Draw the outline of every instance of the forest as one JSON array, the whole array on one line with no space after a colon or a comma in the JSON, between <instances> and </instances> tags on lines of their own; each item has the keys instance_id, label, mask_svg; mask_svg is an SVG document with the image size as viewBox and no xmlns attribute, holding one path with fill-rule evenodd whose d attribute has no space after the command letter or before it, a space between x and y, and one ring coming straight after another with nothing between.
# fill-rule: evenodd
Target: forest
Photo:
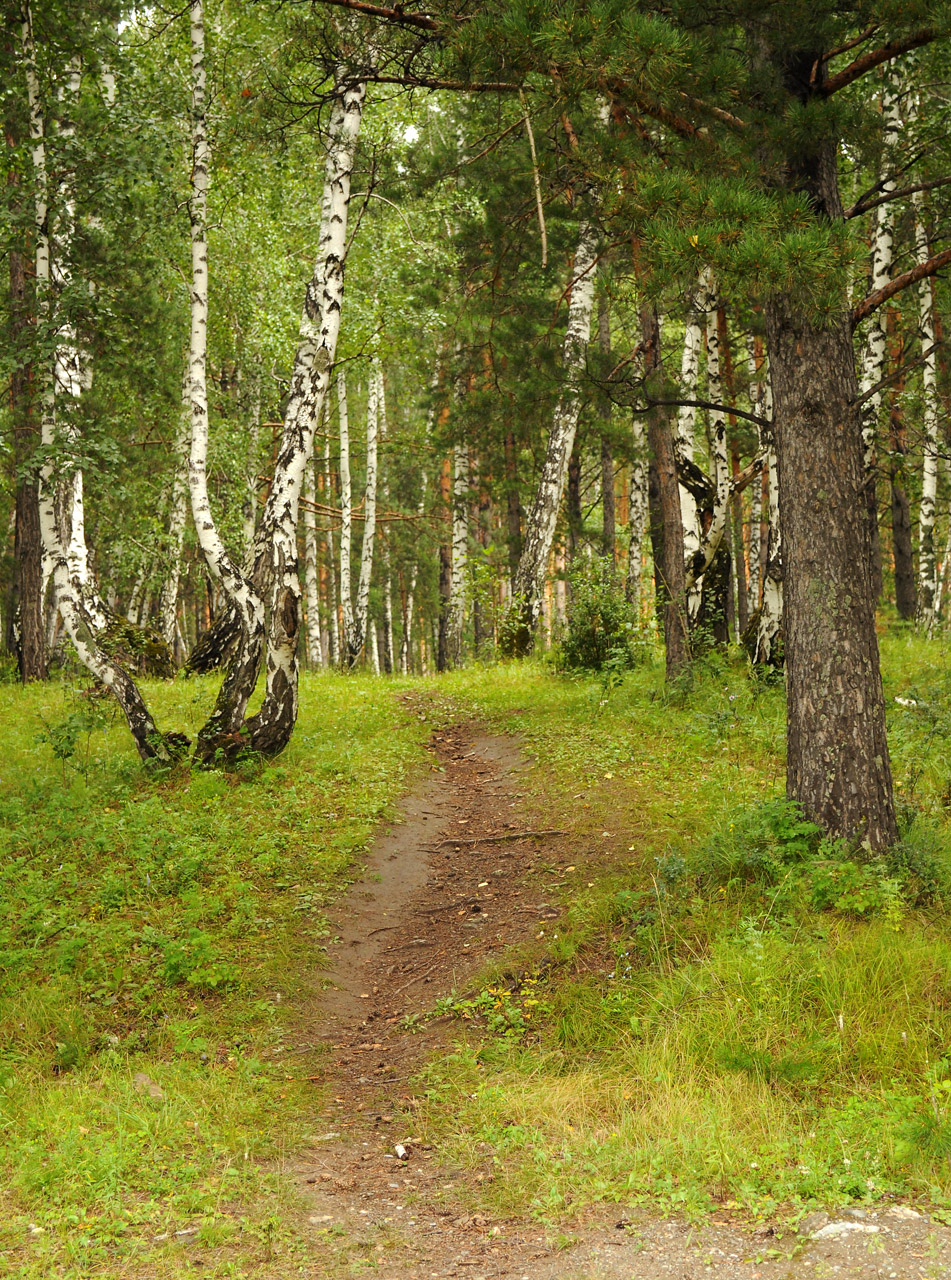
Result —
<instances>
[{"instance_id":1,"label":"forest","mask_svg":"<svg viewBox=\"0 0 951 1280\"><path fill-rule=\"evenodd\" d=\"M605 1230L625 1276L750 1276L789 1262L869 1277L873 1235L895 1274L936 1278L951 1264L951 637L951 13L939 0L431 0L187 0L136 7L121 0L7 0L1 47L4 127L0 565L0 1165L0 1270L17 1276L346 1275L387 1267L414 1274L615 1275L596 1255Z\"/></svg>"}]
</instances>

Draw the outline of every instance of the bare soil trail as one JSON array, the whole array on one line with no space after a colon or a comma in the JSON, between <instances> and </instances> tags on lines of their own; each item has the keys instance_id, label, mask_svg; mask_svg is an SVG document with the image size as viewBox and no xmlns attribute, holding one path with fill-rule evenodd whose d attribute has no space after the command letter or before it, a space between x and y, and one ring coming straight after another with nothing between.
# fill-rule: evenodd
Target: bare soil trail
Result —
<instances>
[{"instance_id":1,"label":"bare soil trail","mask_svg":"<svg viewBox=\"0 0 951 1280\"><path fill-rule=\"evenodd\" d=\"M572 861L572 837L550 827L519 792L520 774L530 767L515 740L490 735L474 725L459 725L434 733L430 746L434 759L430 778L403 802L400 820L373 846L364 874L329 914L338 934L322 984L304 1013L310 1035L325 1043L315 1084L328 1088L332 1103L314 1122L314 1143L290 1170L306 1205L299 1221L313 1280L373 1272L417 1280L446 1277L558 1280L675 1280L834 1277L838 1280L944 1280L951 1275L951 1230L904 1206L817 1217L799 1237L718 1214L699 1225L602 1206L571 1222L556 1243L534 1219L505 1220L471 1210L478 1184L492 1178L492 1166L472 1173L449 1167L413 1132L413 1076L458 1033L458 1025L430 1018L408 1028L407 1020L431 1010L438 998L464 986L493 961L518 970L518 946L530 946L556 925L560 906L544 898L545 868Z\"/></svg>"}]
</instances>

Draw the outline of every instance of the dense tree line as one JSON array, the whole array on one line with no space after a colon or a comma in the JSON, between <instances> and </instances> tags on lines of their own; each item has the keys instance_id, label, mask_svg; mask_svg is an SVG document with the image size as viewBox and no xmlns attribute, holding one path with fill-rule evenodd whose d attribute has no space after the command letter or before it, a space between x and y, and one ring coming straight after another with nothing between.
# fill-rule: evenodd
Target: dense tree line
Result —
<instances>
[{"instance_id":1,"label":"dense tree line","mask_svg":"<svg viewBox=\"0 0 951 1280\"><path fill-rule=\"evenodd\" d=\"M572 570L605 556L645 629L660 625L671 681L707 646L741 640L754 664L786 668L789 794L828 829L882 847L897 838L875 624L881 608L930 634L943 624L951 559L947 433L948 99L948 16L939 3L634 4L436 3L422 9L335 0L296 6L193 1L183 11L49 3L7 5L4 35L6 178L4 190L7 564L3 629L23 680L42 678L64 643L119 697L142 757L176 755L186 744L154 723L135 678L147 659L225 672L215 709L194 750L201 760L237 750L281 751L296 721L298 663L422 672L548 643L565 621ZM245 715L260 674L267 685L261 711Z\"/></svg>"}]
</instances>

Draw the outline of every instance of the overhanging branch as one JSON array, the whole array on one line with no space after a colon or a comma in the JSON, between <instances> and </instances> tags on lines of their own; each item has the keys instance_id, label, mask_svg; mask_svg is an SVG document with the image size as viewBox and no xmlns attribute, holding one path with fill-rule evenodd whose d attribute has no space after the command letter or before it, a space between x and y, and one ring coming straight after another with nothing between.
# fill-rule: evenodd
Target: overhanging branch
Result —
<instances>
[{"instance_id":1,"label":"overhanging branch","mask_svg":"<svg viewBox=\"0 0 951 1280\"><path fill-rule=\"evenodd\" d=\"M876 49L870 51L856 59L841 71L830 77L819 86L819 92L825 96L829 96L851 84L869 71L882 64L891 61L905 53L933 42L939 35L938 30L927 28L914 33L902 39L890 41Z\"/></svg>"},{"instance_id":2,"label":"overhanging branch","mask_svg":"<svg viewBox=\"0 0 951 1280\"><path fill-rule=\"evenodd\" d=\"M853 309L851 320L853 329L876 310L906 288L936 273L951 262L951 248L948 248L892 280L880 289L869 295Z\"/></svg>"}]
</instances>

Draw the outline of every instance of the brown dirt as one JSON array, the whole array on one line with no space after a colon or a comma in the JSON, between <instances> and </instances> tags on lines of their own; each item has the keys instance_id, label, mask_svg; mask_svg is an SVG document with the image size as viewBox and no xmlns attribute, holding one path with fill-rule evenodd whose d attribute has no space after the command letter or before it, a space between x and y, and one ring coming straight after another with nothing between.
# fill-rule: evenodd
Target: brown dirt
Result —
<instances>
[{"instance_id":1,"label":"brown dirt","mask_svg":"<svg viewBox=\"0 0 951 1280\"><path fill-rule=\"evenodd\" d=\"M374 845L364 875L330 914L339 934L306 1020L326 1044L316 1082L332 1099L316 1122L312 1146L290 1171L303 1197L301 1239L312 1279L376 1270L414 1280L453 1276L476 1280L507 1276L529 1280L693 1280L712 1275L734 1280L834 1277L838 1280L938 1280L951 1275L951 1230L903 1207L840 1214L824 1238L754 1227L721 1213L699 1225L601 1206L572 1222L560 1238L532 1219L504 1220L470 1210L480 1177L449 1167L413 1133L411 1077L449 1040L447 1023L429 1020L414 1035L404 1028L406 1015L421 1014L503 954L517 970L517 946L529 955L560 910L542 894L543 869L570 861L571 840L557 835L512 837L548 826L518 792L519 773L527 767L516 741L488 735L472 725L451 727L432 736L433 773L403 804L401 820ZM812 1233L829 1224L822 1216L807 1225Z\"/></svg>"}]
</instances>

